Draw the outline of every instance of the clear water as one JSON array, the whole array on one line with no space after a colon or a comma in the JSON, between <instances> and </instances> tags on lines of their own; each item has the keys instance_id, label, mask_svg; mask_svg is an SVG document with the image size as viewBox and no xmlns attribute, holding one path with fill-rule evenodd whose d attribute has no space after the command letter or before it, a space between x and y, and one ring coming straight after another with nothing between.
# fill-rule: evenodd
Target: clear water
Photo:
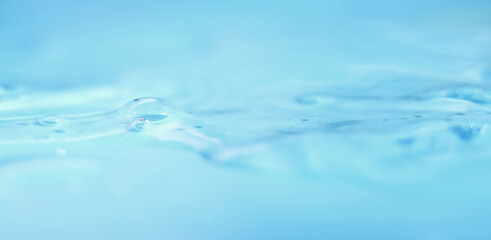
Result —
<instances>
[{"instance_id":1,"label":"clear water","mask_svg":"<svg viewBox=\"0 0 491 240\"><path fill-rule=\"evenodd\" d=\"M2 0L0 6L0 239L490 239L491 160L491 1L346 1L278 2L246 1L242 2L156 1L23 1Z\"/></svg>"}]
</instances>

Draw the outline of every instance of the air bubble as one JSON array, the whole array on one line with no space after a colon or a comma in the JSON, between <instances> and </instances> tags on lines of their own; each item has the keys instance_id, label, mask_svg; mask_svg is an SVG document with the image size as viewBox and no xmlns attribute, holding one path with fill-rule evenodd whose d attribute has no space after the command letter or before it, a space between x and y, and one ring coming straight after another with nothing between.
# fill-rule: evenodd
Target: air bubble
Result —
<instances>
[{"instance_id":1,"label":"air bubble","mask_svg":"<svg viewBox=\"0 0 491 240\"><path fill-rule=\"evenodd\" d=\"M55 126L59 124L63 121L63 118L59 116L55 115L46 115L48 116L44 116L36 120L36 125L43 126Z\"/></svg>"},{"instance_id":2,"label":"air bubble","mask_svg":"<svg viewBox=\"0 0 491 240\"><path fill-rule=\"evenodd\" d=\"M121 108L119 110L119 115L125 119L136 123L141 123L143 119L148 122L153 122L153 123L162 121L169 117L172 114L176 112L176 108L170 103L158 98L149 97L147 98L142 98L136 99L126 104Z\"/></svg>"}]
</instances>

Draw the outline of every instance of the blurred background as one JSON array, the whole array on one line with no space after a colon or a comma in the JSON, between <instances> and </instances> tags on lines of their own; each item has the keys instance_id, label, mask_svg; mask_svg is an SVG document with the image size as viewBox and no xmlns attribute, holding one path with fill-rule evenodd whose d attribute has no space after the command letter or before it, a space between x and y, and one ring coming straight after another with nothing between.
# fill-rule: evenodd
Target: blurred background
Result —
<instances>
[{"instance_id":1,"label":"blurred background","mask_svg":"<svg viewBox=\"0 0 491 240\"><path fill-rule=\"evenodd\" d=\"M0 239L463 239L490 239L491 233L488 229L491 194L486 187L491 181L488 174L491 136L486 132L491 111L491 2L484 0L458 1L369 1L353 0L303 1L131 1L0 0ZM132 131L111 113L132 100L140 97L156 97L172 102L185 116L143 132ZM69 124L53 133L40 125L26 127L22 124L52 113L68 118Z\"/></svg>"}]
</instances>

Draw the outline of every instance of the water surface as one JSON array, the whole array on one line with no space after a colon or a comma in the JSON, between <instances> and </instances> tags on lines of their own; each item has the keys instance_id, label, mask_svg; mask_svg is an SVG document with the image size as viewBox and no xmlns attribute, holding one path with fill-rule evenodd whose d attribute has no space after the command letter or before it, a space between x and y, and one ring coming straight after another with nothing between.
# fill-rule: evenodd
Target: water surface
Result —
<instances>
[{"instance_id":1,"label":"water surface","mask_svg":"<svg viewBox=\"0 0 491 240\"><path fill-rule=\"evenodd\" d=\"M491 68L491 5L486 1L413 1L408 3L379 1L246 2L144 1L71 2L53 1L7 1L0 2L0 232L1 239L302 239L489 239L490 170Z\"/></svg>"}]
</instances>

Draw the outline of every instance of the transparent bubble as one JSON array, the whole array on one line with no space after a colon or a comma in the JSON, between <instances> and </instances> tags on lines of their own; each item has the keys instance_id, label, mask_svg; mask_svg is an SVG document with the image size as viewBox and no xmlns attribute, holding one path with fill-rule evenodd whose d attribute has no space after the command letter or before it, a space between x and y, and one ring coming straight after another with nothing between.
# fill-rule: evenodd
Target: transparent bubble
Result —
<instances>
[{"instance_id":1,"label":"transparent bubble","mask_svg":"<svg viewBox=\"0 0 491 240\"><path fill-rule=\"evenodd\" d=\"M146 98L139 98L132 101L126 104L121 108L119 110L119 115L125 119L129 121L136 121L136 123L141 123L143 118L146 122L153 123L163 121L171 115L177 112L175 107L170 103L158 98L148 97Z\"/></svg>"},{"instance_id":2,"label":"transparent bubble","mask_svg":"<svg viewBox=\"0 0 491 240\"><path fill-rule=\"evenodd\" d=\"M36 125L43 126L55 126L60 124L64 119L61 117L57 115L48 115L41 117L36 120Z\"/></svg>"}]
</instances>

